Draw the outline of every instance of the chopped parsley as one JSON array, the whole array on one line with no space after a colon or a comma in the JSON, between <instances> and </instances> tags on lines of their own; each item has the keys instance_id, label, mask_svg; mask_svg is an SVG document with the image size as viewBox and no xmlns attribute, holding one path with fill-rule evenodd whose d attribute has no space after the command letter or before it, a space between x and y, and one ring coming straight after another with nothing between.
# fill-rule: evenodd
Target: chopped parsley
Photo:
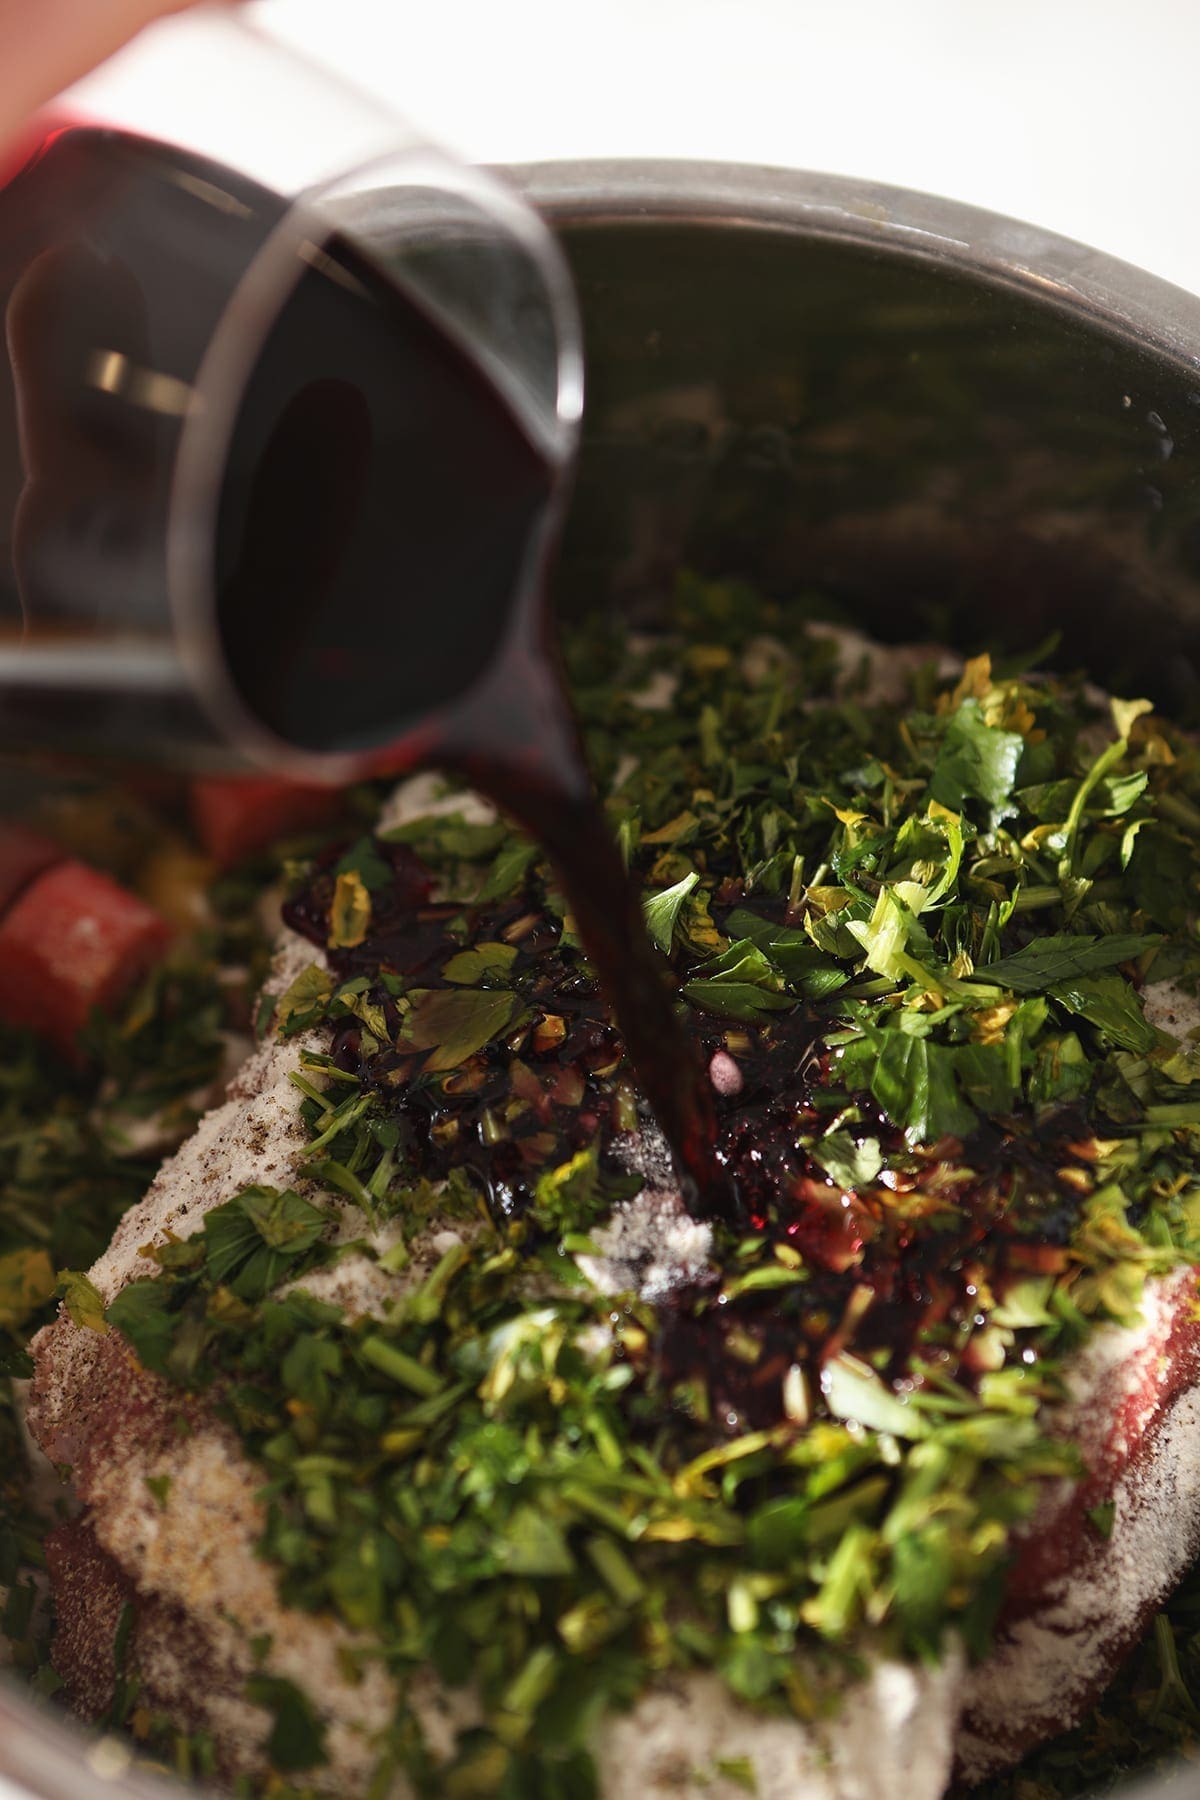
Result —
<instances>
[{"instance_id":1,"label":"chopped parsley","mask_svg":"<svg viewBox=\"0 0 1200 1800\"><path fill-rule=\"evenodd\" d=\"M719 1091L720 1153L740 1181L744 1218L715 1226L709 1273L663 1303L601 1293L581 1275L615 1209L638 1193L628 1134L650 1131L616 1033L539 851L513 830L440 813L296 867L287 917L323 954L278 1001L269 1030L322 1033L296 1077L321 1204L260 1186L231 1197L100 1315L81 1277L63 1278L72 1317L125 1333L145 1365L210 1401L266 1476L266 1556L287 1604L340 1617L399 1678L422 1669L477 1690L483 1715L442 1766L404 1709L381 1759L427 1794L586 1795L595 1720L664 1672L712 1668L747 1705L807 1717L869 1646L935 1657L949 1628L985 1655L1011 1544L1044 1479L1076 1472L1073 1451L1044 1430L1064 1359L1096 1324L1134 1318L1145 1278L1200 1258L1200 1048L1155 1029L1142 1002L1148 982L1200 985L1200 945L1191 926L1200 872L1200 753L1139 701L1099 705L1081 681L994 673L981 657L948 686L917 670L908 707L875 704L836 681L834 646L776 607L730 586L684 582L670 632L631 644L603 621L579 629L567 649L596 777L698 1053L733 1074ZM1195 1676L1185 1587L1175 1625L1164 1621L1118 1682L1130 1723L1094 1721L1033 1759L1039 1793L1071 1793L1079 1772L1187 1740ZM282 1778L319 1766L324 1740L308 1695L264 1672L249 1695L271 1713L271 1762ZM305 1291L305 1277L347 1254L378 1258L400 1296L385 1316L354 1320ZM0 1322L17 1342L46 1306L61 1258L19 1232L0 1268ZM393 1231L389 1250L330 1242L332 1196ZM661 677L675 684L667 709L639 703ZM457 1236L430 1261L429 1228L450 1222ZM753 1770L738 1763L719 1772L752 1790Z\"/></svg>"}]
</instances>

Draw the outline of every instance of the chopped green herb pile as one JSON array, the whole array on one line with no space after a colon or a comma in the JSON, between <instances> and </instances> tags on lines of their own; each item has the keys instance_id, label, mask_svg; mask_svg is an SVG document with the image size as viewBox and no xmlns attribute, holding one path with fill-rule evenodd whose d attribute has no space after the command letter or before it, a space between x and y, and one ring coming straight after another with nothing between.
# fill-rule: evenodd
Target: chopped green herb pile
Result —
<instances>
[{"instance_id":1,"label":"chopped green herb pile","mask_svg":"<svg viewBox=\"0 0 1200 1800\"><path fill-rule=\"evenodd\" d=\"M1097 1324L1135 1319L1145 1278L1200 1259L1200 1048L1154 1027L1142 998L1152 982L1196 993L1200 948L1190 922L1200 870L1200 754L1140 701L1100 704L1080 681L996 672L981 658L948 683L917 667L906 704L876 703L837 673L835 643L742 589L685 582L664 635L632 642L600 622L577 631L567 649L597 780L696 1045L714 1071L722 1156L740 1183L744 1220L715 1228L707 1270L661 1297L608 1296L586 1279L644 1178L630 1134L652 1135L615 1032L544 862L513 829L431 814L295 869L288 919L324 952L260 1022L286 1038L319 1030L296 1078L323 1204L260 1186L232 1197L102 1312L84 1277L63 1283L73 1318L124 1332L146 1367L208 1400L265 1472L267 1556L289 1605L338 1617L403 1685L418 1669L478 1691L481 1718L441 1763L403 1703L379 1764L432 1795L583 1796L593 1792L596 1721L665 1672L713 1668L748 1705L810 1719L868 1648L936 1657L949 1629L986 1654L1012 1541L1046 1477L1077 1472L1075 1453L1046 1430L1064 1359ZM1191 1738L1187 1591L1121 1680L1122 1698L996 1793L1059 1794ZM271 1760L279 1778L318 1781L327 1746L305 1695L264 1672L251 1696L272 1714ZM312 1273L353 1256L376 1261L395 1284L391 1310L356 1320L304 1291ZM43 1253L27 1232L11 1274L15 1335L45 1306L54 1269L87 1256ZM358 1206L365 1240L333 1248L327 1227L333 1200ZM433 1256L430 1235L449 1223L456 1239ZM644 703L666 681L670 705Z\"/></svg>"}]
</instances>

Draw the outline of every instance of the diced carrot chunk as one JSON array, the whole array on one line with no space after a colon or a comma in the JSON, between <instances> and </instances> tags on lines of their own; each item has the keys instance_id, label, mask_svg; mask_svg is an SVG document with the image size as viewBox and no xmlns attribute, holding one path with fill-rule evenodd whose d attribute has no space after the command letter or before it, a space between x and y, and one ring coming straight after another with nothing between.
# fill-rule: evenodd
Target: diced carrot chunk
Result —
<instances>
[{"instance_id":1,"label":"diced carrot chunk","mask_svg":"<svg viewBox=\"0 0 1200 1800\"><path fill-rule=\"evenodd\" d=\"M283 836L320 827L335 821L342 807L342 796L338 790L271 777L237 777L198 778L191 785L193 822L204 850L223 868L229 868Z\"/></svg>"},{"instance_id":2,"label":"diced carrot chunk","mask_svg":"<svg viewBox=\"0 0 1200 1800\"><path fill-rule=\"evenodd\" d=\"M0 823L0 917L23 888L54 863L65 860L66 854L62 847L28 827L17 823Z\"/></svg>"},{"instance_id":3,"label":"diced carrot chunk","mask_svg":"<svg viewBox=\"0 0 1200 1800\"><path fill-rule=\"evenodd\" d=\"M40 875L17 898L0 925L0 1017L13 1024L31 1027L69 1055L76 1054L78 1033L95 1006L110 1011L134 983L164 952L172 936L169 925L144 902L101 873L77 861L63 861Z\"/></svg>"}]
</instances>

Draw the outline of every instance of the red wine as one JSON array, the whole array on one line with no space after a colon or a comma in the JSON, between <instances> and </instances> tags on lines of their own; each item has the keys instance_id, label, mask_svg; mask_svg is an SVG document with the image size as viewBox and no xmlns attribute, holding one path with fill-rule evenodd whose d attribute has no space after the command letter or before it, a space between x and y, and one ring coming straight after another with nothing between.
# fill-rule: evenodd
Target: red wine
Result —
<instances>
[{"instance_id":1,"label":"red wine","mask_svg":"<svg viewBox=\"0 0 1200 1800\"><path fill-rule=\"evenodd\" d=\"M589 956L610 998L643 1088L679 1160L695 1205L719 1203L710 1084L678 1022L636 898L594 795L553 650L546 590L560 471L537 449L522 422L461 346L346 243L332 240L295 289L255 366L242 401L223 487L217 553L219 619L230 671L248 708L287 741L320 752L384 745L391 767L433 764L458 770L540 840L555 866Z\"/></svg>"},{"instance_id":2,"label":"red wine","mask_svg":"<svg viewBox=\"0 0 1200 1800\"><path fill-rule=\"evenodd\" d=\"M296 244L294 278L248 377L219 471L211 601L228 676L247 713L285 742L309 753L378 752L380 769L442 766L459 771L539 838L552 860L647 1097L676 1153L693 1205L727 1211L732 1202L713 1157L713 1102L706 1075L681 1027L639 907L593 793L554 651L546 588L563 476L516 408L444 321L345 239L335 235ZM0 497L14 523L7 605L36 631L170 628L167 559L174 473L205 353L229 300L285 212L284 203L227 170L121 135L76 128L47 138L0 192L0 286L12 354L11 437L11 465L0 465Z\"/></svg>"},{"instance_id":3,"label":"red wine","mask_svg":"<svg viewBox=\"0 0 1200 1800\"><path fill-rule=\"evenodd\" d=\"M471 696L528 628L529 584L558 474L510 409L439 323L345 242L323 243L318 266L306 268L282 309L248 378L223 471L215 561L217 618L229 673L249 711L289 744L317 753L381 749L394 761L413 757L415 729L427 755L443 754L481 729L477 719L458 726L449 715Z\"/></svg>"}]
</instances>

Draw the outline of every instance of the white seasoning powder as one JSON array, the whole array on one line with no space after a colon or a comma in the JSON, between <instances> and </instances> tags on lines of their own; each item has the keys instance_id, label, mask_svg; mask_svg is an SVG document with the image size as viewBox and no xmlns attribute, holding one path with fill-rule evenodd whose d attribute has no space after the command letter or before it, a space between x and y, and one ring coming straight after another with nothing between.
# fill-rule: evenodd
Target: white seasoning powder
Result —
<instances>
[{"instance_id":1,"label":"white seasoning powder","mask_svg":"<svg viewBox=\"0 0 1200 1800\"><path fill-rule=\"evenodd\" d=\"M1200 998L1173 981L1149 982L1142 990L1141 996L1144 1013L1149 1024L1179 1040L1187 1039L1200 1028Z\"/></svg>"},{"instance_id":2,"label":"white seasoning powder","mask_svg":"<svg viewBox=\"0 0 1200 1800\"><path fill-rule=\"evenodd\" d=\"M205 1213L251 1184L295 1187L301 1194L313 1191L304 1174L305 1133L300 1114L302 1096L289 1077L299 1069L303 1050L321 1048L321 1036L314 1031L285 1041L272 1034L254 1051L231 1082L227 1100L204 1116L193 1135L162 1167L142 1200L123 1217L110 1245L90 1271L90 1278L107 1303L126 1282L154 1273L154 1264L139 1254L144 1245L164 1242L169 1231L184 1239L202 1227ZM264 993L282 994L305 968L324 961L319 952L296 934L283 933Z\"/></svg>"},{"instance_id":3,"label":"white seasoning powder","mask_svg":"<svg viewBox=\"0 0 1200 1800\"><path fill-rule=\"evenodd\" d=\"M744 1800L746 1787L729 1765L745 1764L753 1773L756 1800L876 1800L902 1795L905 1800L939 1800L950 1774L952 1738L962 1666L960 1653L952 1647L937 1667L913 1667L876 1657L864 1677L847 1689L836 1712L805 1727L796 1720L765 1716L741 1705L717 1675L698 1674L654 1684L629 1712L607 1719L596 1737L603 1800L677 1800L693 1796L711 1800Z\"/></svg>"},{"instance_id":4,"label":"white seasoning powder","mask_svg":"<svg viewBox=\"0 0 1200 1800\"><path fill-rule=\"evenodd\" d=\"M708 1275L713 1233L709 1225L688 1215L677 1190L646 1190L615 1207L607 1223L589 1233L601 1254L578 1256L576 1260L587 1279L604 1293L637 1292L645 1301L660 1301L685 1286L703 1282Z\"/></svg>"},{"instance_id":5,"label":"white seasoning powder","mask_svg":"<svg viewBox=\"0 0 1200 1800\"><path fill-rule=\"evenodd\" d=\"M407 779L397 786L384 803L374 829L380 836L420 819L460 815L466 824L492 824L497 816L496 806L473 790L459 786L446 777L434 772L426 772Z\"/></svg>"}]
</instances>

